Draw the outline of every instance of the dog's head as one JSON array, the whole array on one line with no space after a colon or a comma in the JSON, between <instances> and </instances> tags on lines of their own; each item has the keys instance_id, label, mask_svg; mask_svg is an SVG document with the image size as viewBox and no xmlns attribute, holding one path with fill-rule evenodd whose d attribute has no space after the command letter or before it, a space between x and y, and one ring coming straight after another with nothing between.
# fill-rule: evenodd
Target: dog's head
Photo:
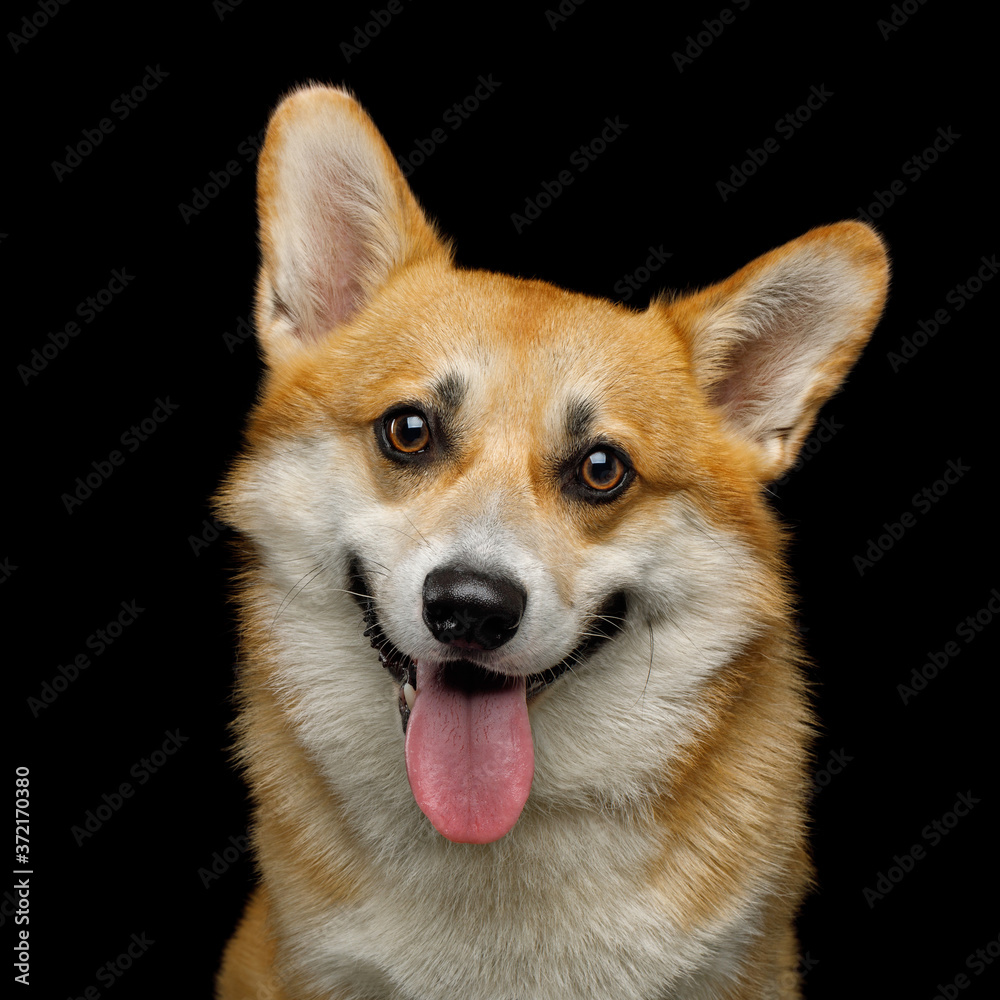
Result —
<instances>
[{"instance_id":1,"label":"dog's head","mask_svg":"<svg viewBox=\"0 0 1000 1000\"><path fill-rule=\"evenodd\" d=\"M310 751L360 827L382 806L413 810L407 787L436 828L452 841L489 842L510 831L528 800L539 818L557 811L641 804L662 782L670 760L707 725L704 690L728 665L773 640L788 616L778 530L761 493L792 464L819 410L858 356L881 312L887 285L887 261L879 237L858 222L822 227L760 258L720 284L635 311L548 285L454 267L448 246L424 216L384 141L356 102L343 91L311 86L288 97L272 119L258 173L262 254L255 320L268 371L244 451L222 495L223 510L252 546L254 563L249 601L268 665L264 672Z\"/></svg>"}]
</instances>

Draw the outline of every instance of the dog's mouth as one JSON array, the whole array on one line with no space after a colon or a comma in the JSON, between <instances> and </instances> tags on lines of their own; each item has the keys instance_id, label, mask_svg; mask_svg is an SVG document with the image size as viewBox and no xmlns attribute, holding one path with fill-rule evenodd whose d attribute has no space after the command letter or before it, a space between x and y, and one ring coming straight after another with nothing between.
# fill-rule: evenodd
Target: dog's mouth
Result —
<instances>
[{"instance_id":1,"label":"dog's mouth","mask_svg":"<svg viewBox=\"0 0 1000 1000\"><path fill-rule=\"evenodd\" d=\"M624 592L614 592L584 624L578 645L558 663L534 674L509 676L467 659L414 659L397 648L385 635L374 599L358 562L352 564L350 589L363 613L365 632L380 661L399 688L398 704L405 738L404 752L407 775L416 803L440 834L455 842L486 844L503 837L516 823L527 800L534 776L534 745L528 713L529 703L592 655L596 649L622 630L628 606Z\"/></svg>"},{"instance_id":2,"label":"dog's mouth","mask_svg":"<svg viewBox=\"0 0 1000 1000\"><path fill-rule=\"evenodd\" d=\"M399 706L404 733L407 727L417 688L417 670L415 661L397 648L385 635L374 600L359 561L355 559L351 564L350 591L361 609L365 625L364 634L378 654L380 663L400 687ZM524 678L525 696L529 703L566 673L585 662L593 653L623 629L627 611L627 600L624 592L616 591L609 596L596 612L586 619L582 628L580 641L568 655L554 665ZM440 669L442 682L457 690L467 692L498 690L520 683L521 679L493 671L466 658L442 662Z\"/></svg>"}]
</instances>

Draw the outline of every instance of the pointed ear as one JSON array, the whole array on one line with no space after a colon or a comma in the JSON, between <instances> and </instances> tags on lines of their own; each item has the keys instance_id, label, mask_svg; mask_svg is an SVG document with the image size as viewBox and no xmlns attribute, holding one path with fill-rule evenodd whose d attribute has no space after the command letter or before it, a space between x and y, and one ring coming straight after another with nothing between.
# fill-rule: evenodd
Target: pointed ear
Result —
<instances>
[{"instance_id":1,"label":"pointed ear","mask_svg":"<svg viewBox=\"0 0 1000 1000\"><path fill-rule=\"evenodd\" d=\"M368 116L350 94L340 89L312 86L294 92L282 102L270 120L258 171L258 203L262 265L257 286L256 323L267 362L296 353L303 344L316 341L359 311L395 269L428 255L439 254L447 260L451 254L423 214L388 147Z\"/></svg>"},{"instance_id":2,"label":"pointed ear","mask_svg":"<svg viewBox=\"0 0 1000 1000\"><path fill-rule=\"evenodd\" d=\"M758 473L762 481L773 481L792 465L824 402L835 392L858 357L878 321L886 299L889 273L888 258L880 236L859 222L844 222L816 229L750 263L727 280L695 294L668 302L656 302L651 308L663 310L688 344L697 381L730 428L759 452Z\"/></svg>"}]
</instances>

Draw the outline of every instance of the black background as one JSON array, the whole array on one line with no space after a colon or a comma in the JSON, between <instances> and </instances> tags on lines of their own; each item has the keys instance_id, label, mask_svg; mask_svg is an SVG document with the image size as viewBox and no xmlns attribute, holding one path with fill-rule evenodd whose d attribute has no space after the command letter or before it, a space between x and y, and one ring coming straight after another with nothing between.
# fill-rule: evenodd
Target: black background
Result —
<instances>
[{"instance_id":1,"label":"black background","mask_svg":"<svg viewBox=\"0 0 1000 1000\"><path fill-rule=\"evenodd\" d=\"M327 14L295 4L61 5L23 2L4 16L6 202L0 253L8 278L3 397L9 404L3 587L14 738L11 764L31 767L31 988L37 997L209 996L214 968L248 891L252 865L235 847L246 827L244 790L226 760L235 628L226 596L231 553L213 533L207 501L235 449L260 370L253 341L227 343L249 317L256 264L253 145L281 94L309 78L353 87L398 155L408 156L439 127L447 135L410 177L420 201L456 241L461 263L546 279L609 298L657 247L671 255L629 300L641 307L657 289L695 287L724 277L758 254L814 226L870 211L891 247L895 277L887 313L847 386L823 411L836 431L776 493L776 506L797 535L792 555L822 721L814 818L818 887L800 921L808 997L996 995L1000 961L979 974L965 959L997 939L993 680L999 624L987 607L1000 581L991 550L995 531L993 378L996 286L976 279L971 299L958 292L997 250L991 212L995 187L984 16L941 2L870 5L865 13L752 2L723 25L720 2L650 16L593 0L555 20L556 3L512 11L406 2L381 26L367 4L335 4ZM512 219L567 167L575 180L520 233ZM898 688L951 641L958 654L905 703ZM600 134L608 117L628 126L582 173L570 157ZM122 601L144 609L99 656L87 640L119 615ZM724 198L717 185L773 137L779 149ZM443 116L473 94L481 76L500 84L455 130ZM115 269L132 277L89 324L77 307L109 285ZM125 460L78 505L65 499L117 449ZM161 399L174 410L133 452L120 439L155 411ZM89 835L74 834L126 781L134 792ZM792 133L777 124L814 93L830 94ZM185 740L154 774L143 763L175 731ZM135 937L150 943L119 977L108 970ZM882 536L884 552L860 573L856 559ZM104 118L112 126L92 150L79 146ZM939 309L947 319L934 338L919 335ZM138 87L142 100L122 118L121 95ZM967 817L949 815L962 794L977 800ZM895 865L890 893L864 897ZM59 348L57 332L76 319L81 332ZM916 844L925 852L905 874L900 863ZM912 158L939 142L924 171ZM981 631L956 631L981 610ZM78 653L91 665L66 681ZM900 539L886 531L913 517Z\"/></svg>"}]
</instances>

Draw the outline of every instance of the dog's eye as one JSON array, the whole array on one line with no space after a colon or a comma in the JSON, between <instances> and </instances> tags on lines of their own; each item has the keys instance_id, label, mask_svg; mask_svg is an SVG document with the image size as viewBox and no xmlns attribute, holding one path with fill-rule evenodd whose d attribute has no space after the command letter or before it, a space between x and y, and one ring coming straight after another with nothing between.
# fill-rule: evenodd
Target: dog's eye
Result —
<instances>
[{"instance_id":1,"label":"dog's eye","mask_svg":"<svg viewBox=\"0 0 1000 1000\"><path fill-rule=\"evenodd\" d=\"M390 417L386 425L386 437L392 448L404 454L415 454L424 450L430 442L430 435L426 419L419 412L408 411Z\"/></svg>"},{"instance_id":2,"label":"dog's eye","mask_svg":"<svg viewBox=\"0 0 1000 1000\"><path fill-rule=\"evenodd\" d=\"M589 489L603 493L607 493L614 490L624 482L628 471L627 467L623 460L611 450L601 449L592 452L584 459L579 470L580 482Z\"/></svg>"}]
</instances>

